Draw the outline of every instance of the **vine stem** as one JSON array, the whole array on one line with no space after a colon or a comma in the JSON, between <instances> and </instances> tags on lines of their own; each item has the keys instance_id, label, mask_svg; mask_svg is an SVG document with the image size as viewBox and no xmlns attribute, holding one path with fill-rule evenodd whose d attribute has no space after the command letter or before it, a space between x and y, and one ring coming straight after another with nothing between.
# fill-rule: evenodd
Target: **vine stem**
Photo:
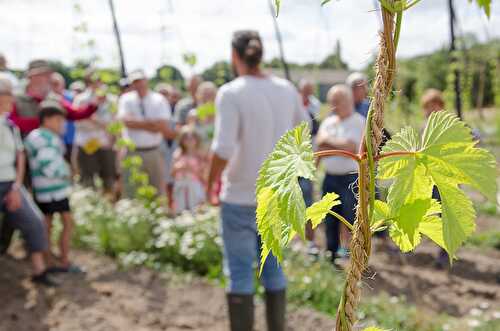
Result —
<instances>
[{"instance_id":1,"label":"vine stem","mask_svg":"<svg viewBox=\"0 0 500 331\"><path fill-rule=\"evenodd\" d=\"M394 151L396 152L391 152L380 154L375 157L375 160L378 161L385 158L389 157L404 156L413 156L417 153L416 152L406 151Z\"/></svg>"},{"instance_id":2,"label":"vine stem","mask_svg":"<svg viewBox=\"0 0 500 331\"><path fill-rule=\"evenodd\" d=\"M359 163L361 163L360 162L362 158L360 155L350 152L342 150L324 150L326 151L322 151L314 153L314 156L317 158L327 157L334 156L341 156L350 158L355 161Z\"/></svg>"},{"instance_id":3,"label":"vine stem","mask_svg":"<svg viewBox=\"0 0 500 331\"><path fill-rule=\"evenodd\" d=\"M348 222L344 217L337 213L331 210L330 209L329 214L335 217L340 221L352 232L353 230L353 225Z\"/></svg>"},{"instance_id":4,"label":"vine stem","mask_svg":"<svg viewBox=\"0 0 500 331\"><path fill-rule=\"evenodd\" d=\"M360 296L360 282L364 271L368 265L368 260L371 253L371 232L370 224L373 217L375 196L375 163L383 136L383 118L386 99L391 90L395 72L396 62L395 56L397 40L399 38L402 20L402 12L404 8L394 10L395 0L379 0L384 4L382 9L383 31L380 36L380 50L376 62L376 73L372 91L373 97L367 118L364 138L359 155L366 153L366 157L362 157L359 163L359 177L358 181L359 189L356 215L350 247L351 251L351 257L347 272L344 289L337 315L336 331L352 331L357 320L356 311Z\"/></svg>"}]
</instances>

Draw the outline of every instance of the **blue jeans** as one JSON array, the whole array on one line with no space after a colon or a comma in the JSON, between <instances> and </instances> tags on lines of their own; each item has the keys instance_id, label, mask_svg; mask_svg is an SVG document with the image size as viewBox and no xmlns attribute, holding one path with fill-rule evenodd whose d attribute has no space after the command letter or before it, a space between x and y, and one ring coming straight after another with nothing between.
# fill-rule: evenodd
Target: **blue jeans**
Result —
<instances>
[{"instance_id":1,"label":"blue jeans","mask_svg":"<svg viewBox=\"0 0 500 331\"><path fill-rule=\"evenodd\" d=\"M228 287L227 291L232 294L241 294L246 295L255 293L255 286L254 282L256 273L255 265L259 266L261 247L261 241L256 229L256 207L252 206L245 206L226 203L222 203L221 209L222 231L222 235L224 247L224 272L229 281ZM265 263L260 278L264 287L268 291L278 291L286 288L286 279L282 270L274 256L270 254Z\"/></svg>"},{"instance_id":2,"label":"blue jeans","mask_svg":"<svg viewBox=\"0 0 500 331\"><path fill-rule=\"evenodd\" d=\"M332 210L345 218L352 224L355 219L355 209L357 202L357 198L356 194L357 190L357 174L337 175L332 175L326 174L323 184L323 195L333 192L339 195L339 197L341 204L333 207ZM327 215L326 220L326 226L327 248L331 253L334 259L340 244L340 221L331 215Z\"/></svg>"},{"instance_id":3,"label":"blue jeans","mask_svg":"<svg viewBox=\"0 0 500 331\"><path fill-rule=\"evenodd\" d=\"M313 185L312 181L304 178L299 178L298 181L301 188L303 194L303 198L306 206L307 207L311 206L313 203Z\"/></svg>"}]
</instances>

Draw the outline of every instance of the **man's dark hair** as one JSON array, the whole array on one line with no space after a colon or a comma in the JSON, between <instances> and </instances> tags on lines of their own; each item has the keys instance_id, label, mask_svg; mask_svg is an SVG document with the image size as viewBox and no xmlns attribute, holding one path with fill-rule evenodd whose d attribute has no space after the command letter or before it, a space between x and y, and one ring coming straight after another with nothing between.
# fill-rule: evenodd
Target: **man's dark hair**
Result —
<instances>
[{"instance_id":1,"label":"man's dark hair","mask_svg":"<svg viewBox=\"0 0 500 331\"><path fill-rule=\"evenodd\" d=\"M249 30L242 30L240 31L236 31L233 35L232 42L232 46L243 61L249 68L254 68L258 66L261 62L263 55L263 47L261 37L257 31Z\"/></svg>"},{"instance_id":2,"label":"man's dark hair","mask_svg":"<svg viewBox=\"0 0 500 331\"><path fill-rule=\"evenodd\" d=\"M60 116L65 117L66 115L63 109L59 107L49 106L45 107L42 107L39 111L39 118L40 124L43 124L46 118L47 119L56 116Z\"/></svg>"}]
</instances>

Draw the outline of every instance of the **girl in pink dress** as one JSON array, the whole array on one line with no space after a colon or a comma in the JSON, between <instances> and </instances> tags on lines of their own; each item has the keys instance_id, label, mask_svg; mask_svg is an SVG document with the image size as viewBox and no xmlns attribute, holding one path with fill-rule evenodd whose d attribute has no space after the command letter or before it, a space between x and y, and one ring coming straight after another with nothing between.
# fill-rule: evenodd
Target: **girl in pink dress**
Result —
<instances>
[{"instance_id":1,"label":"girl in pink dress","mask_svg":"<svg viewBox=\"0 0 500 331\"><path fill-rule=\"evenodd\" d=\"M174 180L174 198L175 212L180 213L184 211L193 211L203 203L205 202L205 174L207 167L207 160L201 147L201 138L192 127L187 126L183 129L179 138L179 147L174 154L172 173Z\"/></svg>"}]
</instances>

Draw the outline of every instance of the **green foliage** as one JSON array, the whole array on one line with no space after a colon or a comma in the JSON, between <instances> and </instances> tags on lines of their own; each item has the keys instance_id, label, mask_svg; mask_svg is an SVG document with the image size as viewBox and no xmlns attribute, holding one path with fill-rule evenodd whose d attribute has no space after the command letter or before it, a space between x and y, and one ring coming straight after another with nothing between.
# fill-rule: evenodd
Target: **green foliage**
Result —
<instances>
[{"instance_id":1,"label":"green foliage","mask_svg":"<svg viewBox=\"0 0 500 331\"><path fill-rule=\"evenodd\" d=\"M342 203L338 200L339 196L335 193L327 193L321 200L315 203L306 210L306 219L311 221L313 229L317 227L324 219L334 206L341 204Z\"/></svg>"},{"instance_id":2,"label":"green foliage","mask_svg":"<svg viewBox=\"0 0 500 331\"><path fill-rule=\"evenodd\" d=\"M314 157L310 140L310 133L307 122L288 132L277 142L275 149L264 162L261 168L257 182L257 227L263 241L261 261L262 267L270 251L281 261L282 257L282 247L287 245L297 232L303 238L306 219L306 208L298 181L298 177L313 179L315 170L313 161Z\"/></svg>"},{"instance_id":3,"label":"green foliage","mask_svg":"<svg viewBox=\"0 0 500 331\"><path fill-rule=\"evenodd\" d=\"M476 0L476 1L480 8L482 8L485 12L488 17L490 17L491 9L491 0ZM473 1L471 0L470 0L468 1Z\"/></svg>"},{"instance_id":4,"label":"green foliage","mask_svg":"<svg viewBox=\"0 0 500 331\"><path fill-rule=\"evenodd\" d=\"M472 235L469 239L468 242L469 245L475 246L483 248L491 248L493 249L500 250L500 231L487 231L489 232L480 233Z\"/></svg>"},{"instance_id":5,"label":"green foliage","mask_svg":"<svg viewBox=\"0 0 500 331\"><path fill-rule=\"evenodd\" d=\"M496 165L494 156L486 150L477 147L467 126L453 115L445 112L432 113L422 137L414 130L410 128L404 129L385 145L383 153L403 151L410 152L406 155L382 159L379 165L379 179L394 179L387 198L390 213L388 218L394 219L391 225L391 235L403 251L412 250L420 242L420 233L425 234L448 252L452 258L457 249L475 230L475 213L470 200L460 189L459 185L464 184L472 186L494 202L496 193L496 182L491 178L496 178ZM441 198L442 222L439 222L439 204L431 198L434 185L436 186Z\"/></svg>"},{"instance_id":6,"label":"green foliage","mask_svg":"<svg viewBox=\"0 0 500 331\"><path fill-rule=\"evenodd\" d=\"M189 52L187 52L182 55L184 63L191 67L192 69L197 63L197 58L196 54Z\"/></svg>"},{"instance_id":7,"label":"green foliage","mask_svg":"<svg viewBox=\"0 0 500 331\"><path fill-rule=\"evenodd\" d=\"M76 190L71 199L76 223L74 241L78 246L90 248L94 250L114 257L118 257L123 264L127 265L144 264L155 267L170 265L182 270L215 278L221 277L222 272L221 267L222 263L221 242L218 231L218 211L214 209L205 210L196 215L184 214L173 219L165 217L166 211L157 204L146 205L140 200L121 200L115 205L90 189Z\"/></svg>"}]
</instances>

